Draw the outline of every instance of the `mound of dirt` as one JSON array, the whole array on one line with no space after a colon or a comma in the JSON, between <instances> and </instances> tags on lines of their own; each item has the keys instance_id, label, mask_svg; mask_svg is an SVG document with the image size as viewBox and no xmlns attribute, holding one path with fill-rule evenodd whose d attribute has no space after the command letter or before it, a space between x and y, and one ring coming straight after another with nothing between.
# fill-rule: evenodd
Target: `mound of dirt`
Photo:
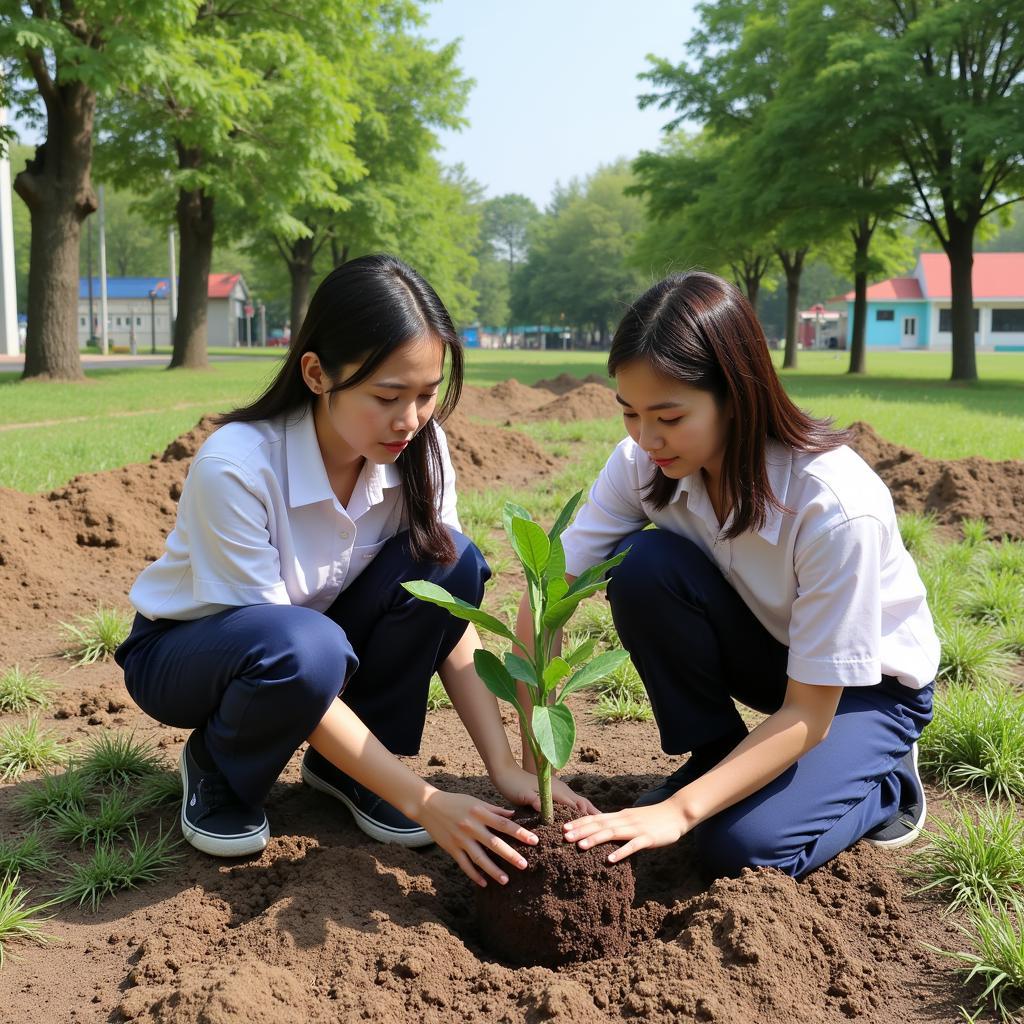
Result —
<instances>
[{"instance_id":1,"label":"mound of dirt","mask_svg":"<svg viewBox=\"0 0 1024 1024\"><path fill-rule=\"evenodd\" d=\"M523 385L517 380L513 378L501 382L488 389L468 385L463 388L457 410L459 414L476 419L490 420L498 422L519 418L524 414L549 402L551 397L550 393Z\"/></svg>"},{"instance_id":2,"label":"mound of dirt","mask_svg":"<svg viewBox=\"0 0 1024 1024\"><path fill-rule=\"evenodd\" d=\"M955 526L964 518L983 518L988 522L991 536L1024 539L1024 526L1018 512L1024 505L1024 462L1015 460L995 461L976 456L957 460L936 460L881 438L870 425L858 420L849 429L854 433L850 445L878 474L888 486L898 512L932 513L940 524Z\"/></svg>"},{"instance_id":3,"label":"mound of dirt","mask_svg":"<svg viewBox=\"0 0 1024 1024\"><path fill-rule=\"evenodd\" d=\"M581 379L564 372L553 379L542 379L532 386L537 389L543 389L558 395L566 394L585 384L598 384L607 388L608 384L608 377L592 373Z\"/></svg>"},{"instance_id":4,"label":"mound of dirt","mask_svg":"<svg viewBox=\"0 0 1024 1024\"><path fill-rule=\"evenodd\" d=\"M534 409L524 413L519 417L520 421L533 421L554 420L562 422L581 420L616 418L621 416L622 410L612 391L605 384L585 383Z\"/></svg>"},{"instance_id":5,"label":"mound of dirt","mask_svg":"<svg viewBox=\"0 0 1024 1024\"><path fill-rule=\"evenodd\" d=\"M443 424L457 478L458 489L473 490L497 487L523 487L552 473L557 467L557 461L546 454L529 438L515 431L470 421L462 411L458 410Z\"/></svg>"}]
</instances>

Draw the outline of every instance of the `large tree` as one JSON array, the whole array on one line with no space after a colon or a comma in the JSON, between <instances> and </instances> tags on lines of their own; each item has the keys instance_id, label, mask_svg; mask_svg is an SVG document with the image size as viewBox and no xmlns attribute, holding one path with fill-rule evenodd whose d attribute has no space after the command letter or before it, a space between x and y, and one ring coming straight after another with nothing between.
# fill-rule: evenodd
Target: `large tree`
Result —
<instances>
[{"instance_id":1,"label":"large tree","mask_svg":"<svg viewBox=\"0 0 1024 1024\"><path fill-rule=\"evenodd\" d=\"M251 0L242 12L232 0L206 0L190 32L170 49L164 74L152 77L133 95L122 94L103 119L103 169L118 182L150 181L153 207L173 210L179 233L179 297L170 367L201 367L207 364L206 337L207 290L216 233L238 238L258 226L294 238L305 230L292 211L306 203L342 206L338 183L356 178L362 170L351 148L355 116L352 70L367 43L374 8L357 11L342 0L330 0L295 11L283 8L273 0Z\"/></svg>"},{"instance_id":2,"label":"large tree","mask_svg":"<svg viewBox=\"0 0 1024 1024\"><path fill-rule=\"evenodd\" d=\"M13 61L13 102L24 121L42 131L44 140L14 180L14 189L28 207L31 219L31 249L27 306L28 322L24 376L75 379L82 377L76 330L80 232L82 223L98 206L92 179L94 134L97 104L119 88L131 90L149 76L167 69L166 57L193 18L200 0L143 0L127 5L117 0L29 0L0 0L0 51Z\"/></svg>"},{"instance_id":3,"label":"large tree","mask_svg":"<svg viewBox=\"0 0 1024 1024\"><path fill-rule=\"evenodd\" d=\"M974 336L972 270L975 239L982 220L1024 197L1024 10L1018 0L932 0L927 5L896 0L859 0L851 5L821 4L820 15L832 33L829 58L846 66L869 66L877 77L871 96L874 117L888 129L891 144L898 148L905 180L915 199L911 215L929 227L949 258L952 295L952 380L971 380L977 377Z\"/></svg>"}]
</instances>

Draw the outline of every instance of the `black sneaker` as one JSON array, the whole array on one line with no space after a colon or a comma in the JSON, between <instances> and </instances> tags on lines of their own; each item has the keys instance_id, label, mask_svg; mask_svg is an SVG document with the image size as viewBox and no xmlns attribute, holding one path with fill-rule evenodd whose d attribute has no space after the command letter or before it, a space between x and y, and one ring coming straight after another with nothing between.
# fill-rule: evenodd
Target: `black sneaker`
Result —
<instances>
[{"instance_id":1,"label":"black sneaker","mask_svg":"<svg viewBox=\"0 0 1024 1024\"><path fill-rule=\"evenodd\" d=\"M194 732L182 749L180 764L183 787L181 826L185 840L204 853L220 857L239 857L261 852L267 845L270 833L269 825L263 809L244 803L232 790L221 772L202 768L192 754Z\"/></svg>"},{"instance_id":2,"label":"black sneaker","mask_svg":"<svg viewBox=\"0 0 1024 1024\"><path fill-rule=\"evenodd\" d=\"M728 755L748 735L745 729L741 732L737 732L698 748L692 753L685 764L665 779L661 784L638 797L631 806L637 807L654 805L670 798L677 792L706 773Z\"/></svg>"},{"instance_id":3,"label":"black sneaker","mask_svg":"<svg viewBox=\"0 0 1024 1024\"><path fill-rule=\"evenodd\" d=\"M377 795L342 772L310 746L306 748L301 767L301 778L306 784L343 802L351 812L358 827L365 833L377 841L415 847L430 845L434 841L426 830Z\"/></svg>"},{"instance_id":4,"label":"black sneaker","mask_svg":"<svg viewBox=\"0 0 1024 1024\"><path fill-rule=\"evenodd\" d=\"M872 845L893 849L911 844L918 838L926 819L927 805L925 793L918 769L918 746L916 741L900 761L901 781L910 784L910 792L901 792L901 806L897 814L887 822L865 835L863 840Z\"/></svg>"}]
</instances>

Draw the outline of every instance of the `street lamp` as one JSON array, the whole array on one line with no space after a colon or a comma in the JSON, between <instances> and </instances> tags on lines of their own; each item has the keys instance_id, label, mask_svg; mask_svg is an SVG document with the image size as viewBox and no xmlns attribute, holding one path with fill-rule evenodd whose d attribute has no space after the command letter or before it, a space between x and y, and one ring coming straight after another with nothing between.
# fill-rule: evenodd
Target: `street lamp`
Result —
<instances>
[{"instance_id":1,"label":"street lamp","mask_svg":"<svg viewBox=\"0 0 1024 1024\"><path fill-rule=\"evenodd\" d=\"M151 354L156 355L155 320L155 300L158 298L163 298L168 288L167 282L160 281L147 293L150 301L151 323Z\"/></svg>"}]
</instances>

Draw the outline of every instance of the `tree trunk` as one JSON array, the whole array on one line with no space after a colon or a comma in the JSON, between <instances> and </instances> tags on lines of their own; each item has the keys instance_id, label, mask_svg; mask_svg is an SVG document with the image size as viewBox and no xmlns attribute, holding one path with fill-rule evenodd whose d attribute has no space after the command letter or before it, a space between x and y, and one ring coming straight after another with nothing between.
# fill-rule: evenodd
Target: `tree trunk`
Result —
<instances>
[{"instance_id":1,"label":"tree trunk","mask_svg":"<svg viewBox=\"0 0 1024 1024\"><path fill-rule=\"evenodd\" d=\"M853 321L851 328L849 374L866 374L866 337L868 261L868 253L875 226L867 217L859 219L852 233L855 247L854 266L855 290Z\"/></svg>"},{"instance_id":2,"label":"tree trunk","mask_svg":"<svg viewBox=\"0 0 1024 1024\"><path fill-rule=\"evenodd\" d=\"M961 221L951 220L947 217L949 236L948 256L951 276L952 364L951 381L972 381L978 378L976 361L972 278L974 225Z\"/></svg>"},{"instance_id":3,"label":"tree trunk","mask_svg":"<svg viewBox=\"0 0 1024 1024\"><path fill-rule=\"evenodd\" d=\"M291 337L293 341L297 338L309 306L312 280L314 273L314 239L310 237L296 239L289 245L287 263L291 280L290 307Z\"/></svg>"},{"instance_id":4,"label":"tree trunk","mask_svg":"<svg viewBox=\"0 0 1024 1024\"><path fill-rule=\"evenodd\" d=\"M785 250L776 250L785 272L787 288L787 309L785 333L785 352L783 369L795 369L797 365L798 339L797 334L797 322L799 307L799 288L803 262L808 249L802 248L791 251Z\"/></svg>"},{"instance_id":5,"label":"tree trunk","mask_svg":"<svg viewBox=\"0 0 1024 1024\"><path fill-rule=\"evenodd\" d=\"M178 309L174 324L172 357L168 368L204 368L208 366L207 340L207 320L209 281L212 259L214 232L213 198L200 189L190 191L180 190L176 207L180 244Z\"/></svg>"},{"instance_id":6,"label":"tree trunk","mask_svg":"<svg viewBox=\"0 0 1024 1024\"><path fill-rule=\"evenodd\" d=\"M55 87L46 99L47 119L47 138L14 181L14 189L29 207L31 228L25 367L22 378L83 379L77 333L80 231L83 220L97 208L97 199L91 183L92 137L96 94L78 81Z\"/></svg>"}]
</instances>

